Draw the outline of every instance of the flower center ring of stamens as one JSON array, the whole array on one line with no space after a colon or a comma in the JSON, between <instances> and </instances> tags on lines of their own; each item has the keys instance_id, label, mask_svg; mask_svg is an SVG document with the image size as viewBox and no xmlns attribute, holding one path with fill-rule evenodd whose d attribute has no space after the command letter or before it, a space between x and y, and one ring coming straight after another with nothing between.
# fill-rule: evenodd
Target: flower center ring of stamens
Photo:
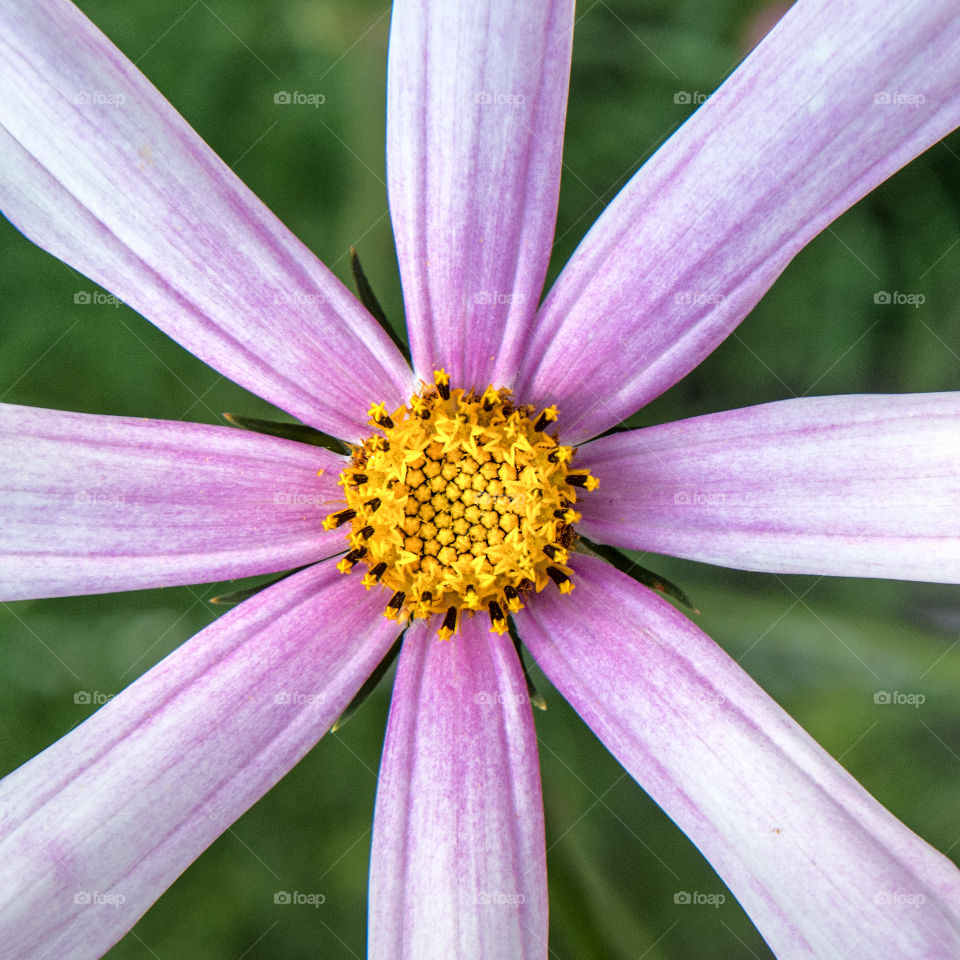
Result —
<instances>
[{"instance_id":1,"label":"flower center ring of stamens","mask_svg":"<svg viewBox=\"0 0 960 960\"><path fill-rule=\"evenodd\" d=\"M368 569L362 581L367 590L379 583L393 593L384 612L388 618L408 620L443 615L438 635L445 640L456 632L461 611L487 611L493 633L506 632L508 614L522 609L524 596L553 582L563 594L574 589L567 557L575 539L577 490L594 490L599 482L588 471L570 469L575 451L544 431L556 418L556 408L548 407L534 420L532 407L514 405L509 389L489 387L481 396L450 388L448 375L441 369L434 374L435 385L412 397L408 405L390 413L381 403L370 408L371 425L379 431L354 449L351 464L339 476L346 505L323 520L326 530L350 523L348 554L337 564L343 574L362 561Z\"/></svg>"}]
</instances>

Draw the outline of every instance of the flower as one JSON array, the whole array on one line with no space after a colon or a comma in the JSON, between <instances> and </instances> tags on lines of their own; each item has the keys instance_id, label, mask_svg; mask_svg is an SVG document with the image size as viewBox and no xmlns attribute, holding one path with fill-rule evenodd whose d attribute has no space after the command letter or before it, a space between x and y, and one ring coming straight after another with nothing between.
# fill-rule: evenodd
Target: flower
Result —
<instances>
[{"instance_id":1,"label":"flower","mask_svg":"<svg viewBox=\"0 0 960 960\"><path fill-rule=\"evenodd\" d=\"M125 59L64 0L0 7L3 150L0 202L23 233L109 289L216 368L312 426L360 445L418 400L435 411L452 385L457 401L533 411L557 410L557 449L578 447L572 468L599 478L600 487L572 500L567 478L549 478L590 539L749 568L956 580L960 535L949 496L957 488L957 394L822 398L765 405L592 440L684 375L734 328L802 245L865 192L958 123L956 19L949 4L888 4L882 24L868 5L800 1L737 72L631 182L592 229L536 313L553 231L572 21L569 3L398 3L391 33L388 145L391 206L410 328L413 370L358 303L241 185ZM48 596L235 577L313 564L224 615L67 736L3 781L1 835L5 948L13 955L95 956L104 951L218 834L304 755L346 707L398 635L384 592L336 569L347 549L341 529L322 530L328 501L346 500L344 458L322 448L216 427L3 407L4 597ZM958 871L879 806L687 618L600 559L570 552L571 598L546 581L513 614L523 640L545 672L623 764L699 846L781 956L956 955ZM546 951L545 854L535 735L520 661L481 617L462 613L453 639L435 640L436 622L414 618L400 654L377 800L371 875L371 955L543 956ZM873 91L922 87L931 110L872 111Z\"/></svg>"}]
</instances>

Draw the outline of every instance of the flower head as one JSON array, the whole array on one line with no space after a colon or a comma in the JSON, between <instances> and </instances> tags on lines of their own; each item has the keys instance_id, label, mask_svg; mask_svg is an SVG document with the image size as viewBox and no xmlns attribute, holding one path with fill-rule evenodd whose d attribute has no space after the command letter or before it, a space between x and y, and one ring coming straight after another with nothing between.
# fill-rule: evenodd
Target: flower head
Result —
<instances>
[{"instance_id":1,"label":"flower head","mask_svg":"<svg viewBox=\"0 0 960 960\"><path fill-rule=\"evenodd\" d=\"M800 248L845 208L960 121L960 28L950 3L888 3L882 23L871 4L800 0L758 49L635 177L599 219L539 307L555 218L574 7L568 2L397 2L391 30L387 133L389 190L407 313L412 366L354 297L258 203L127 60L66 0L0 3L0 205L25 235L104 285L208 363L312 427L349 443L349 456L310 443L217 427L2 407L7 522L0 536L2 597L51 596L235 577L305 566L223 616L0 786L0 919L10 955L98 956L118 939L192 860L329 730L404 631L377 795L370 886L372 957L543 957L546 953L546 868L536 742L524 671L507 629L511 624L551 680L628 770L705 853L776 952L786 956L956 955L960 873L886 812L685 616L585 547L587 538L755 569L956 579L960 568L960 526L941 491L960 477L957 394L801 399L599 437L683 376L731 331ZM922 79L936 110L888 115L866 110L865 92ZM878 911L876 890L922 889L921 909ZM94 510L98 487L121 489L123 510L106 520ZM124 884L123 903L77 900L77 891L111 891ZM77 101L77 86L112 93L111 103ZM695 511L684 491L721 490ZM514 110L490 110L494 79ZM514 897L510 914L492 909L491 894ZM95 490L91 501L76 500L77 475ZM294 685L316 692L306 699L281 698ZM683 297L693 280L716 297ZM852 454L869 464L869 497ZM197 495L214 488L216 510Z\"/></svg>"}]
</instances>

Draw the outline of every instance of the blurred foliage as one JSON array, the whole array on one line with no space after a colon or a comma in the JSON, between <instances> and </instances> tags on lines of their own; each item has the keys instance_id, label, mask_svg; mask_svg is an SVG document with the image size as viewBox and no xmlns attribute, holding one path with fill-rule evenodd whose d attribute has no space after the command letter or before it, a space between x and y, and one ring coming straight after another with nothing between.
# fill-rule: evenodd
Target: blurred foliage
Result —
<instances>
[{"instance_id":1,"label":"blurred foliage","mask_svg":"<svg viewBox=\"0 0 960 960\"><path fill-rule=\"evenodd\" d=\"M83 0L81 7L147 75L245 181L347 284L353 243L388 314L401 327L401 295L387 212L383 154L385 60L390 8L381 0L156 0L125 3ZM960 854L958 687L960 683L960 595L955 587L740 573L650 556L643 562L683 586L703 612L698 623L892 811L942 851ZM695 372L632 419L647 424L803 394L951 390L960 378L960 162L960 140L953 136L895 176L811 243L732 337ZM370 824L390 686L389 678L344 729L324 739L308 757L199 859L113 951L111 960L357 957L364 955ZM674 905L676 890L723 891L723 885L695 849L615 762L536 670L550 710L536 717L543 769L551 906L551 957L567 960L767 957L769 952L732 897L719 909ZM734 0L602 0L579 10L553 278L604 205L694 108L674 101L677 90L711 92L745 53L765 5ZM74 304L74 293L95 286L29 244L4 221L0 225L0 397L3 401L92 412L217 422L221 410L270 417L272 408L211 371L124 306ZM0 605L2 639L0 772L10 771L90 715L99 695L113 695L215 617L207 602L223 584ZM327 900L319 909L274 905L276 889L323 892ZM322 108L276 105L273 94L279 89L324 93ZM916 291L926 297L923 307L874 305L876 290ZM921 708L874 704L878 690L923 693ZM76 703L78 690L91 692L91 703Z\"/></svg>"}]
</instances>

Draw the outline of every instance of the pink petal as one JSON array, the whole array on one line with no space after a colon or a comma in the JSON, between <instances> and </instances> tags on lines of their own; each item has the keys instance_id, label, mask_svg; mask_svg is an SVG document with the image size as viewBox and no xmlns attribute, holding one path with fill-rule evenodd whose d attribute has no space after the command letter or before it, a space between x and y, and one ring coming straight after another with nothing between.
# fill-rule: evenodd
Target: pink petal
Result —
<instances>
[{"instance_id":1,"label":"pink petal","mask_svg":"<svg viewBox=\"0 0 960 960\"><path fill-rule=\"evenodd\" d=\"M802 247L852 204L960 123L960 19L952 0L889 0L879 6L870 0L799 0L755 51L628 184L588 234L544 302L529 349L532 366L518 380L517 393L526 402L559 405L565 441L574 443L608 429L687 374L733 330Z\"/></svg>"},{"instance_id":2,"label":"pink petal","mask_svg":"<svg viewBox=\"0 0 960 960\"><path fill-rule=\"evenodd\" d=\"M372 397L394 406L406 400L414 382L399 352L351 294L254 196L122 54L67 0L33 0L0 7L0 208L32 240L105 287L214 368L306 422L335 435L356 439L368 432L366 411Z\"/></svg>"},{"instance_id":3,"label":"pink petal","mask_svg":"<svg viewBox=\"0 0 960 960\"><path fill-rule=\"evenodd\" d=\"M0 404L0 491L5 519L0 529L0 598L9 599L107 592L234 578L293 568L345 550L343 531L323 531L322 522L340 498L337 481L345 460L325 449L225 427L80 414Z\"/></svg>"},{"instance_id":4,"label":"pink petal","mask_svg":"<svg viewBox=\"0 0 960 960\"><path fill-rule=\"evenodd\" d=\"M545 958L547 949L546 867L543 813L535 733L523 675L510 638L491 635L485 616L462 620L460 633L448 642L435 638L436 624L415 623L407 633L400 656L378 786L370 876L370 956L373 960L471 958Z\"/></svg>"},{"instance_id":5,"label":"pink petal","mask_svg":"<svg viewBox=\"0 0 960 960\"><path fill-rule=\"evenodd\" d=\"M171 883L223 831L295 765L328 729L396 638L397 626L383 617L380 598L364 592L354 578L341 577L330 562L299 573L232 610L180 648L72 732L0 782L0 939L5 957L98 958L128 930Z\"/></svg>"},{"instance_id":6,"label":"pink petal","mask_svg":"<svg viewBox=\"0 0 960 960\"><path fill-rule=\"evenodd\" d=\"M849 960L903 957L945 960L960 955L960 871L885 810L793 721L717 645L666 602L599 560L575 557L575 599L531 604L516 617L521 636L547 675L623 765L701 850L751 917L777 957L834 957Z\"/></svg>"},{"instance_id":7,"label":"pink petal","mask_svg":"<svg viewBox=\"0 0 960 960\"><path fill-rule=\"evenodd\" d=\"M600 478L600 488L578 501L583 534L598 541L750 570L960 582L960 393L885 396L846 396L787 400L609 436L582 446L576 460Z\"/></svg>"},{"instance_id":8,"label":"pink petal","mask_svg":"<svg viewBox=\"0 0 960 960\"><path fill-rule=\"evenodd\" d=\"M543 286L555 226L573 25L572 0L477 0L455 3L402 0L394 5L389 58L387 147L390 206L397 244L415 370L432 384L432 369L444 366L455 384L482 390L489 384L508 385L514 380Z\"/></svg>"}]
</instances>

